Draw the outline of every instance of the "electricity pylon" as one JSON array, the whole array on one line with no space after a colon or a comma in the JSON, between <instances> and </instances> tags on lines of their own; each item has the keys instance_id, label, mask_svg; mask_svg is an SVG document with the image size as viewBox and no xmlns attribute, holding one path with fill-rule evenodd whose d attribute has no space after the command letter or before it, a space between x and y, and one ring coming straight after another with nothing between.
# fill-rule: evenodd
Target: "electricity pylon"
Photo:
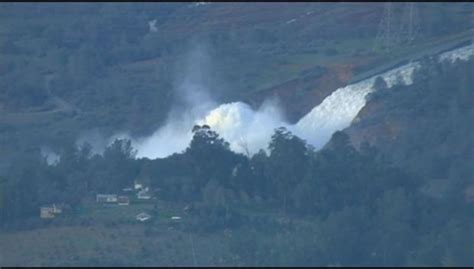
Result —
<instances>
[{"instance_id":1,"label":"electricity pylon","mask_svg":"<svg viewBox=\"0 0 474 269\"><path fill-rule=\"evenodd\" d=\"M474 7L471 12L471 28L472 26L471 31L472 31L471 38L471 44L474 45Z\"/></svg>"},{"instance_id":2,"label":"electricity pylon","mask_svg":"<svg viewBox=\"0 0 474 269\"><path fill-rule=\"evenodd\" d=\"M394 28L392 3L388 2L384 4L384 9L381 21L380 22L375 42L373 50L380 48L384 51L389 52L395 44L396 38Z\"/></svg>"},{"instance_id":3,"label":"electricity pylon","mask_svg":"<svg viewBox=\"0 0 474 269\"><path fill-rule=\"evenodd\" d=\"M411 2L412 3L406 3L402 17L402 20L400 25L399 36L398 42L402 44L412 44L415 39L418 38L420 30L420 24L417 7L415 3Z\"/></svg>"}]
</instances>

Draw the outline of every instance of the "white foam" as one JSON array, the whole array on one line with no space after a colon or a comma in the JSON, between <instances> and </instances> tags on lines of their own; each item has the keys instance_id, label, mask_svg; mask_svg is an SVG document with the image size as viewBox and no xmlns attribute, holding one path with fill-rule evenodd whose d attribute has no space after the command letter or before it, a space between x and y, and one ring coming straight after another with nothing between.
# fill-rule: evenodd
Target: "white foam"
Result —
<instances>
[{"instance_id":1,"label":"white foam","mask_svg":"<svg viewBox=\"0 0 474 269\"><path fill-rule=\"evenodd\" d=\"M470 56L474 54L474 44L472 44L467 46L463 47L450 51L442 53L439 57L440 62L441 61L448 60L451 62L453 62L459 59L464 61L469 59Z\"/></svg>"},{"instance_id":2,"label":"white foam","mask_svg":"<svg viewBox=\"0 0 474 269\"><path fill-rule=\"evenodd\" d=\"M337 89L331 95L324 99L322 103L314 108L310 112L297 122L295 126L291 129L295 134L304 139L318 149L323 146L330 138L334 132L344 129L349 126L358 113L366 104L366 95L374 90L373 86L376 76L351 85ZM388 87L391 87L397 83L412 84L411 80L413 72L419 63L411 63L392 70L380 75L386 82Z\"/></svg>"},{"instance_id":3,"label":"white foam","mask_svg":"<svg viewBox=\"0 0 474 269\"><path fill-rule=\"evenodd\" d=\"M419 62L412 62L359 82L337 89L320 104L314 108L294 125L288 124L276 105L272 103L266 103L256 111L246 104L239 102L225 104L215 107L203 116L192 115L181 121L169 122L150 137L133 141L133 145L137 150L137 157L146 157L150 158L165 157L173 153L182 151L188 146L192 136L191 128L195 124L207 124L229 143L231 150L236 152L254 154L261 149L266 149L273 133L275 128L283 126L315 147L315 149L319 149L327 143L334 132L345 129L350 125L361 109L365 106L367 94L374 91L373 85L376 78L380 76L385 80L389 88L399 83L408 85L412 83L412 76L415 69L419 67ZM468 59L470 55L474 54L474 47L471 45L444 53L439 56L439 60L449 59L453 61L457 59L464 60Z\"/></svg>"},{"instance_id":4,"label":"white foam","mask_svg":"<svg viewBox=\"0 0 474 269\"><path fill-rule=\"evenodd\" d=\"M60 161L60 156L48 147L44 146L43 145L40 149L40 153L41 155L45 160L48 165L52 166L56 166Z\"/></svg>"},{"instance_id":5,"label":"white foam","mask_svg":"<svg viewBox=\"0 0 474 269\"><path fill-rule=\"evenodd\" d=\"M196 122L199 124L207 124L221 136L230 143L230 149L236 152L253 154L257 152L268 144L275 128L287 125L284 120L282 114L276 105L269 103L265 103L259 110L255 111L247 104L238 102L228 104L224 104L213 110L203 119Z\"/></svg>"}]
</instances>

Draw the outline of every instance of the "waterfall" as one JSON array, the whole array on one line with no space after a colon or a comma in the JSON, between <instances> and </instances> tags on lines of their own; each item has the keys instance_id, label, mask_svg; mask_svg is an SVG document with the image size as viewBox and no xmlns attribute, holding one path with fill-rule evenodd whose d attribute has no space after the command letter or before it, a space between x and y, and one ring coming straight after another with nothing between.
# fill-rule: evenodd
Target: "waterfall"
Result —
<instances>
[{"instance_id":1,"label":"waterfall","mask_svg":"<svg viewBox=\"0 0 474 269\"><path fill-rule=\"evenodd\" d=\"M413 83L412 76L416 68L420 66L420 62L414 61L350 85L337 89L295 124L289 124L285 119L275 103L269 102L264 103L258 110L254 110L247 104L240 102L229 103L216 106L202 117L194 116L185 121L172 121L158 130L152 136L132 141L133 146L138 150L137 156L150 158L165 157L175 152L180 152L188 146L192 136L191 132L192 124L207 124L229 143L231 150L237 152L254 154L261 149L266 149L273 133L275 128L283 126L318 149L324 146L335 132L349 127L356 116L366 103L366 95L374 91L373 85L377 77L383 77L389 89L399 83L407 85ZM438 61L446 61L467 60L474 52L474 46L470 45L442 53L438 57Z\"/></svg>"},{"instance_id":2,"label":"waterfall","mask_svg":"<svg viewBox=\"0 0 474 269\"><path fill-rule=\"evenodd\" d=\"M330 138L334 132L344 129L349 126L358 113L366 105L366 95L374 91L373 85L377 76L364 80L338 89L329 96L324 99L322 103L314 108L294 125L290 130L300 137L306 140L317 149L321 148ZM412 83L412 75L414 71L420 64L416 62L399 67L379 75L385 80L389 88L398 83L402 83L407 85Z\"/></svg>"}]
</instances>

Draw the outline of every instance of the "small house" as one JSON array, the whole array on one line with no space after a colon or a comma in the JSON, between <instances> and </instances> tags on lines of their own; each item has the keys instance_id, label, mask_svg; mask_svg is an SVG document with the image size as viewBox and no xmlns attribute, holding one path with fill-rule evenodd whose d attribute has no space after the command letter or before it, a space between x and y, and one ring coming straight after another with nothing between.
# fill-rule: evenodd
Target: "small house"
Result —
<instances>
[{"instance_id":1,"label":"small house","mask_svg":"<svg viewBox=\"0 0 474 269\"><path fill-rule=\"evenodd\" d=\"M96 197L96 201L99 203L115 203L117 202L118 198L116 194L97 194Z\"/></svg>"},{"instance_id":2,"label":"small house","mask_svg":"<svg viewBox=\"0 0 474 269\"><path fill-rule=\"evenodd\" d=\"M44 206L40 207L40 218L45 219L51 219L55 217L54 213L53 212L53 208L49 206Z\"/></svg>"},{"instance_id":3,"label":"small house","mask_svg":"<svg viewBox=\"0 0 474 269\"><path fill-rule=\"evenodd\" d=\"M52 209L53 214L61 214L63 210L62 206L61 206L54 204L53 205L53 211Z\"/></svg>"},{"instance_id":4,"label":"small house","mask_svg":"<svg viewBox=\"0 0 474 269\"><path fill-rule=\"evenodd\" d=\"M130 204L129 197L127 196L118 196L117 201L118 201L118 205L128 205Z\"/></svg>"},{"instance_id":5,"label":"small house","mask_svg":"<svg viewBox=\"0 0 474 269\"><path fill-rule=\"evenodd\" d=\"M141 190L137 193L137 198L139 199L143 199L147 200L152 198L152 197L151 193L148 188L148 187Z\"/></svg>"},{"instance_id":6,"label":"small house","mask_svg":"<svg viewBox=\"0 0 474 269\"><path fill-rule=\"evenodd\" d=\"M136 179L134 182L134 189L137 190L141 190L143 188L143 184L142 183L137 181Z\"/></svg>"},{"instance_id":7,"label":"small house","mask_svg":"<svg viewBox=\"0 0 474 269\"><path fill-rule=\"evenodd\" d=\"M50 219L54 218L57 214L61 214L63 211L64 204L52 204L50 205L45 205L40 207L40 218L45 219Z\"/></svg>"},{"instance_id":8,"label":"small house","mask_svg":"<svg viewBox=\"0 0 474 269\"><path fill-rule=\"evenodd\" d=\"M136 216L136 220L142 222L149 220L152 216L151 215L144 212L141 213L137 215Z\"/></svg>"}]
</instances>

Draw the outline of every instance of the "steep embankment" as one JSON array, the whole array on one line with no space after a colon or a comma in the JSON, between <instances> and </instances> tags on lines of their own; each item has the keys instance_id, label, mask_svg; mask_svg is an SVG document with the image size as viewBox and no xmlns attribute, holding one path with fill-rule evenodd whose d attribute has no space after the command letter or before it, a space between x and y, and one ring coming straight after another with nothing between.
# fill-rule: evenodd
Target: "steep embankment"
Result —
<instances>
[{"instance_id":1,"label":"steep embankment","mask_svg":"<svg viewBox=\"0 0 474 269\"><path fill-rule=\"evenodd\" d=\"M405 118L396 117L388 118L381 118L380 115L385 115L387 111L387 103L382 99L376 98L367 103L359 112L356 119L351 127L346 130L350 135L355 146L359 146L363 140L375 145L382 145L390 141L395 140L402 129L409 128L416 128L416 124L412 122L415 125L406 125L410 122ZM473 53L473 44L440 53L438 59L440 61L448 60L452 63L458 60L466 61ZM472 70L472 74L474 74L474 70ZM466 44L464 42L460 44ZM431 89L425 89L428 91Z\"/></svg>"},{"instance_id":2,"label":"steep embankment","mask_svg":"<svg viewBox=\"0 0 474 269\"><path fill-rule=\"evenodd\" d=\"M472 150L474 145L472 123L474 119L472 81L474 70L472 61L467 61L474 50L474 44L454 51L441 54L439 60L450 60L451 64L438 64L433 62L422 70L414 84L406 86L401 86L379 92L368 101L358 114L357 119L350 127L344 130L349 134L354 145L358 147L362 142L366 142L377 147L381 153L385 155L395 163L415 172L437 179L453 178L462 180L472 178L472 167L465 165L472 162L473 154ZM462 61L454 62L457 58Z\"/></svg>"},{"instance_id":3,"label":"steep embankment","mask_svg":"<svg viewBox=\"0 0 474 269\"><path fill-rule=\"evenodd\" d=\"M385 55L357 57L348 57L340 63L324 63L321 65L316 65L301 72L299 77L280 84L251 93L245 100L255 108L262 104L262 102L270 97L277 97L285 112L289 122L295 123L313 108L318 105L335 90L341 87L359 82L370 78L419 59L425 56L439 54L469 44L473 30L469 30L461 33L458 33L438 39L428 40L417 45L399 49L395 51L390 56Z\"/></svg>"}]
</instances>

